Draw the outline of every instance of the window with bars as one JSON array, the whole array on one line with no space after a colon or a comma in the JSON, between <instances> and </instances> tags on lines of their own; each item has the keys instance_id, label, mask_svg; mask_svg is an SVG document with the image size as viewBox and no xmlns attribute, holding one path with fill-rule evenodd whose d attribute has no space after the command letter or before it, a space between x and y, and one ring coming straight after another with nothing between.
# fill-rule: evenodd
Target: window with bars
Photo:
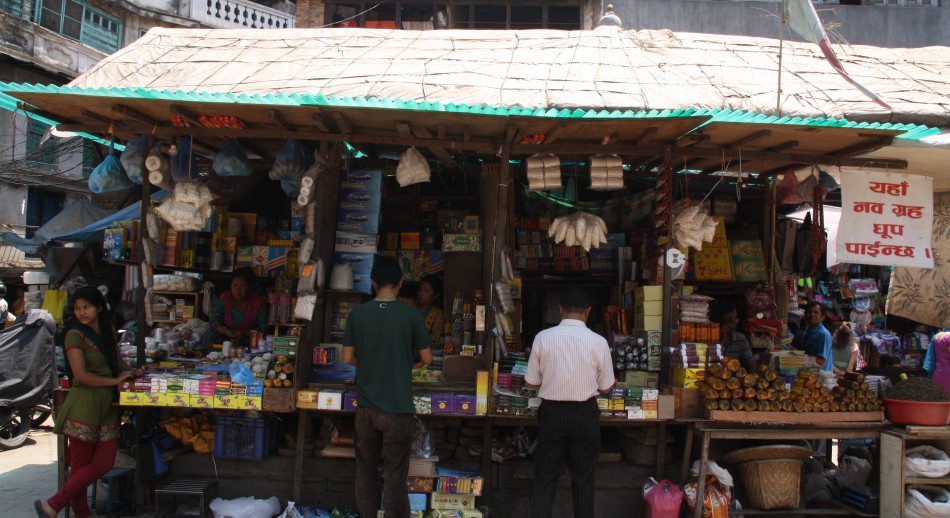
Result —
<instances>
[{"instance_id":1,"label":"window with bars","mask_svg":"<svg viewBox=\"0 0 950 518\"><path fill-rule=\"evenodd\" d=\"M49 138L46 142L42 142L43 136L50 126L36 120L32 120L26 135L26 150L25 161L31 169L46 171L55 171L57 168L57 161L56 144L55 139Z\"/></svg>"},{"instance_id":2,"label":"window with bars","mask_svg":"<svg viewBox=\"0 0 950 518\"><path fill-rule=\"evenodd\" d=\"M104 12L76 0L37 0L36 21L42 26L75 40L107 53L115 52L120 46L122 26L118 20Z\"/></svg>"}]
</instances>

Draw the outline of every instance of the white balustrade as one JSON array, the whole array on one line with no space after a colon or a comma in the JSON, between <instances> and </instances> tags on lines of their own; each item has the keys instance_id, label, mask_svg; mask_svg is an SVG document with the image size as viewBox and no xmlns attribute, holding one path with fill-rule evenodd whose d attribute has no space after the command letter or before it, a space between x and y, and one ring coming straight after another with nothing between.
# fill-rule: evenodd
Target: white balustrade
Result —
<instances>
[{"instance_id":1,"label":"white balustrade","mask_svg":"<svg viewBox=\"0 0 950 518\"><path fill-rule=\"evenodd\" d=\"M260 28L264 29L293 28L295 19L293 15L252 2L243 0L191 0L191 18L203 24L216 28Z\"/></svg>"}]
</instances>

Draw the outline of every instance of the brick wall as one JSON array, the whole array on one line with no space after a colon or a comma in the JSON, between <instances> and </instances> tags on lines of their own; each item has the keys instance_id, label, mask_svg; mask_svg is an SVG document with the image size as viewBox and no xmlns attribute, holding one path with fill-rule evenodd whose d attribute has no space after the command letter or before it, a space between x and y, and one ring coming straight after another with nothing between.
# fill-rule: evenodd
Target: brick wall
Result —
<instances>
[{"instance_id":1,"label":"brick wall","mask_svg":"<svg viewBox=\"0 0 950 518\"><path fill-rule=\"evenodd\" d=\"M322 0L297 0L295 24L295 28L314 28L321 27L324 23L325 6Z\"/></svg>"}]
</instances>

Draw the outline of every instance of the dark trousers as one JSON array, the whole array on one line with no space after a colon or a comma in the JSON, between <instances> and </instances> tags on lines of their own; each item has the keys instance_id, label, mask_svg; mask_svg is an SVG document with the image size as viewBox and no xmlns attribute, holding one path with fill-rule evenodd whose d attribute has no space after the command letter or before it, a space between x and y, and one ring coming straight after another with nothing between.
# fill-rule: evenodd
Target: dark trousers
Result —
<instances>
[{"instance_id":1,"label":"dark trousers","mask_svg":"<svg viewBox=\"0 0 950 518\"><path fill-rule=\"evenodd\" d=\"M396 414L374 409L358 407L356 413L355 435L356 481L355 493L358 511L363 518L375 518L380 505L378 485L378 470L379 460L383 462L383 508L387 518L408 518L410 513L407 485L410 452L415 426L412 414Z\"/></svg>"},{"instance_id":2,"label":"dark trousers","mask_svg":"<svg viewBox=\"0 0 950 518\"><path fill-rule=\"evenodd\" d=\"M551 516L553 500L558 481L566 463L570 471L574 518L594 517L595 471L600 448L599 408L594 398L585 402L571 402L543 401L538 412L538 434L535 452L535 477L531 503L531 518L547 518Z\"/></svg>"}]
</instances>

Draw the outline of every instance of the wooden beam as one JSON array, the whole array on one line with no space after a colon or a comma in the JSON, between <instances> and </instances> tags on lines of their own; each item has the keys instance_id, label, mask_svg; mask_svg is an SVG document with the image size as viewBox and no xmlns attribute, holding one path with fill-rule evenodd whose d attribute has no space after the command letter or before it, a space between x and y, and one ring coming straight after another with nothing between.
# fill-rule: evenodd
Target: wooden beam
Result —
<instances>
[{"instance_id":1,"label":"wooden beam","mask_svg":"<svg viewBox=\"0 0 950 518\"><path fill-rule=\"evenodd\" d=\"M21 102L22 103L18 103L18 107L23 110L38 116L57 122L57 124L70 124L75 122L71 119L67 119L61 115L56 115Z\"/></svg>"},{"instance_id":2,"label":"wooden beam","mask_svg":"<svg viewBox=\"0 0 950 518\"><path fill-rule=\"evenodd\" d=\"M518 126L511 124L506 129L505 138L504 142L510 145L520 143L520 136L522 132Z\"/></svg>"},{"instance_id":3,"label":"wooden beam","mask_svg":"<svg viewBox=\"0 0 950 518\"><path fill-rule=\"evenodd\" d=\"M460 169L459 165L443 147L436 147L429 145L428 149L448 167L454 169ZM433 136L429 129L423 126L412 126L411 129L413 134L417 137L433 140Z\"/></svg>"},{"instance_id":4,"label":"wooden beam","mask_svg":"<svg viewBox=\"0 0 950 518\"><path fill-rule=\"evenodd\" d=\"M281 115L277 110L269 109L271 110L267 110L268 117L272 122L283 130L288 131L292 131L295 129L285 121Z\"/></svg>"},{"instance_id":5,"label":"wooden beam","mask_svg":"<svg viewBox=\"0 0 950 518\"><path fill-rule=\"evenodd\" d=\"M126 106L118 104L113 104L112 110L121 114L128 118L148 124L156 125L160 125L161 123L152 118Z\"/></svg>"},{"instance_id":6,"label":"wooden beam","mask_svg":"<svg viewBox=\"0 0 950 518\"><path fill-rule=\"evenodd\" d=\"M673 146L677 148L681 148L694 146L707 141L711 140L711 136L707 134L690 134L674 141Z\"/></svg>"},{"instance_id":7,"label":"wooden beam","mask_svg":"<svg viewBox=\"0 0 950 518\"><path fill-rule=\"evenodd\" d=\"M603 136L601 140L601 145L605 145L616 144L619 140L619 132L612 132Z\"/></svg>"},{"instance_id":8,"label":"wooden beam","mask_svg":"<svg viewBox=\"0 0 950 518\"><path fill-rule=\"evenodd\" d=\"M399 135L403 137L408 137L412 136L412 131L409 124L404 122L396 123L396 128Z\"/></svg>"},{"instance_id":9,"label":"wooden beam","mask_svg":"<svg viewBox=\"0 0 950 518\"><path fill-rule=\"evenodd\" d=\"M330 133L330 128L322 112L319 108L316 108L313 117L314 122L317 127L321 132L326 133Z\"/></svg>"},{"instance_id":10,"label":"wooden beam","mask_svg":"<svg viewBox=\"0 0 950 518\"><path fill-rule=\"evenodd\" d=\"M336 111L332 112L332 116L336 122L336 126L337 125L341 133L348 135L353 133L353 127L341 112Z\"/></svg>"},{"instance_id":11,"label":"wooden beam","mask_svg":"<svg viewBox=\"0 0 950 518\"><path fill-rule=\"evenodd\" d=\"M654 136L659 132L659 127L655 126L650 127L646 128L630 143L633 145L642 145L648 142Z\"/></svg>"},{"instance_id":12,"label":"wooden beam","mask_svg":"<svg viewBox=\"0 0 950 518\"><path fill-rule=\"evenodd\" d=\"M440 140L444 140L445 138L446 132L446 128L444 124L439 124L437 128L437 139Z\"/></svg>"},{"instance_id":13,"label":"wooden beam","mask_svg":"<svg viewBox=\"0 0 950 518\"><path fill-rule=\"evenodd\" d=\"M205 127L199 120L199 117L189 110L179 105L171 104L169 108L171 114L176 115L190 124L195 127Z\"/></svg>"},{"instance_id":14,"label":"wooden beam","mask_svg":"<svg viewBox=\"0 0 950 518\"><path fill-rule=\"evenodd\" d=\"M111 118L97 114L96 113L85 110L81 112L81 117L91 119L107 124L111 123Z\"/></svg>"},{"instance_id":15,"label":"wooden beam","mask_svg":"<svg viewBox=\"0 0 950 518\"><path fill-rule=\"evenodd\" d=\"M863 153L889 145L893 142L893 137L889 136L871 135L859 134L859 136L868 137L868 140L863 141L848 147L833 152L834 155L850 156Z\"/></svg>"},{"instance_id":16,"label":"wooden beam","mask_svg":"<svg viewBox=\"0 0 950 518\"><path fill-rule=\"evenodd\" d=\"M751 143L771 136L772 132L769 130L761 130L748 135L725 146L729 149L738 149Z\"/></svg>"},{"instance_id":17,"label":"wooden beam","mask_svg":"<svg viewBox=\"0 0 950 518\"><path fill-rule=\"evenodd\" d=\"M791 141L787 141L771 147L766 150L768 152L781 153L788 149L794 148L799 146L800 142L796 140Z\"/></svg>"},{"instance_id":18,"label":"wooden beam","mask_svg":"<svg viewBox=\"0 0 950 518\"><path fill-rule=\"evenodd\" d=\"M567 124L564 122L559 122L546 134L544 138L543 143L547 144L551 144L555 142L560 136L567 127Z\"/></svg>"}]
</instances>

